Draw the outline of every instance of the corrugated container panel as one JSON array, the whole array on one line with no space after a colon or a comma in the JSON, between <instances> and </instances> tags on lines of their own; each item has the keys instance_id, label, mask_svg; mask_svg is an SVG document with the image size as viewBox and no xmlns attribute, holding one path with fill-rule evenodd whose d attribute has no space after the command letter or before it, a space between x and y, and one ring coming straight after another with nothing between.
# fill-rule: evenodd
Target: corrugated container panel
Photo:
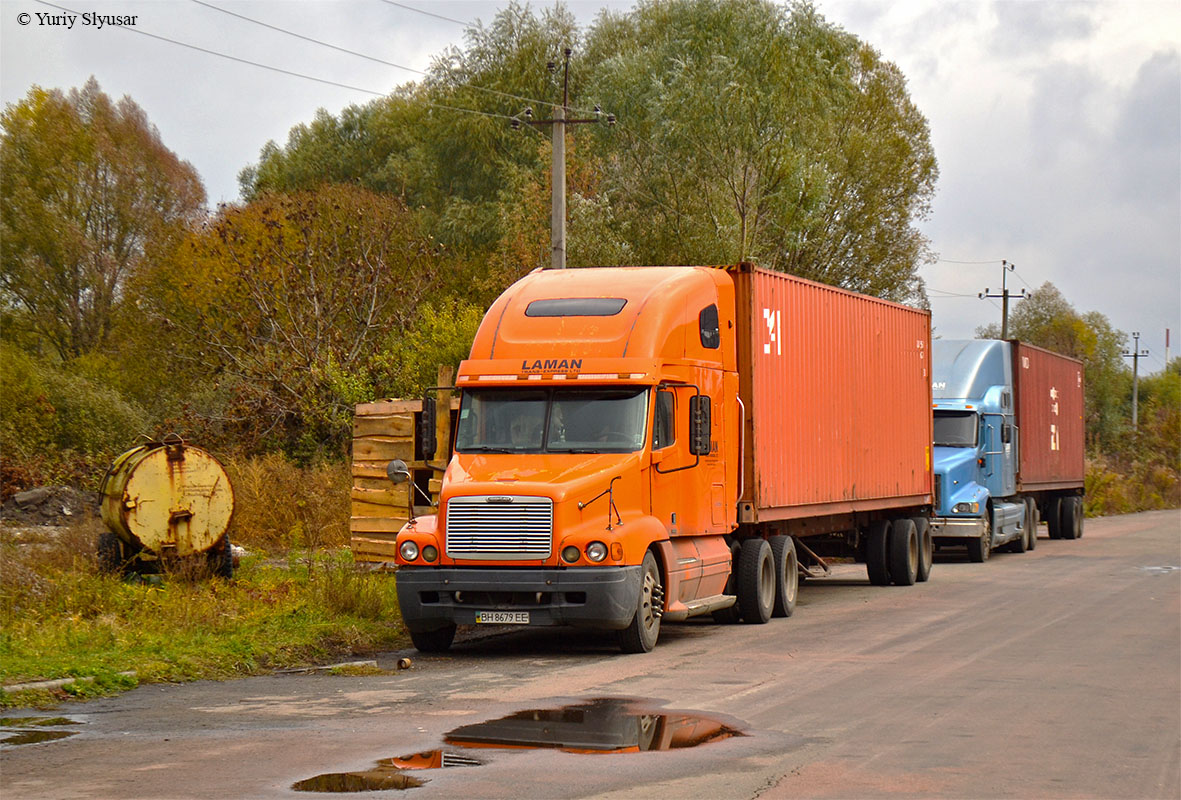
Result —
<instances>
[{"instance_id":1,"label":"corrugated container panel","mask_svg":"<svg viewBox=\"0 0 1181 800\"><path fill-rule=\"evenodd\" d=\"M1018 480L1021 490L1077 487L1084 483L1084 385L1083 366L1080 361L1020 342L1013 342L1013 363L1015 400L1020 451Z\"/></svg>"},{"instance_id":2,"label":"corrugated container panel","mask_svg":"<svg viewBox=\"0 0 1181 800\"><path fill-rule=\"evenodd\" d=\"M753 503L762 520L886 506L889 500L927 495L932 491L930 452L931 439L930 320L929 313L779 273L748 268L734 274L738 295L742 395L748 416L746 474L743 501Z\"/></svg>"}]
</instances>

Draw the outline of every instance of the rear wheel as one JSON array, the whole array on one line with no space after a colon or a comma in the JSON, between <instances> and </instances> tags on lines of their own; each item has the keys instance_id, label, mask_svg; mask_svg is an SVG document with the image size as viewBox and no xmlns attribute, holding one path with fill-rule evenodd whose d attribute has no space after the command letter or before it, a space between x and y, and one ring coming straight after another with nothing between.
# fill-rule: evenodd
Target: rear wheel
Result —
<instances>
[{"instance_id":1,"label":"rear wheel","mask_svg":"<svg viewBox=\"0 0 1181 800\"><path fill-rule=\"evenodd\" d=\"M628 627L619 632L619 646L623 653L639 653L650 652L658 640L663 600L663 591L656 559L652 552L648 550L642 564L640 594L637 609Z\"/></svg>"},{"instance_id":2,"label":"rear wheel","mask_svg":"<svg viewBox=\"0 0 1181 800\"><path fill-rule=\"evenodd\" d=\"M871 523L866 532L866 565L869 579L872 585L884 586L890 583L887 546L891 526L889 520L879 520Z\"/></svg>"},{"instance_id":3,"label":"rear wheel","mask_svg":"<svg viewBox=\"0 0 1181 800\"><path fill-rule=\"evenodd\" d=\"M911 518L915 526L919 544L919 563L916 581L923 582L928 580L933 563L934 545L928 519L921 517Z\"/></svg>"},{"instance_id":4,"label":"rear wheel","mask_svg":"<svg viewBox=\"0 0 1181 800\"><path fill-rule=\"evenodd\" d=\"M900 586L913 585L916 581L918 571L919 549L917 533L914 523L908 518L893 520L888 538L889 558L889 571L892 582Z\"/></svg>"},{"instance_id":5,"label":"rear wheel","mask_svg":"<svg viewBox=\"0 0 1181 800\"><path fill-rule=\"evenodd\" d=\"M723 593L734 597L737 593L737 580L736 575L739 559L740 547L736 544L731 544L731 557L730 572ZM734 604L725 608L713 611L712 616L715 622L722 624L735 624L741 620L741 610L737 602Z\"/></svg>"},{"instance_id":6,"label":"rear wheel","mask_svg":"<svg viewBox=\"0 0 1181 800\"><path fill-rule=\"evenodd\" d=\"M770 620L775 598L775 569L770 545L762 538L753 538L743 541L740 551L737 578L737 590L738 602L744 623L763 624Z\"/></svg>"},{"instance_id":7,"label":"rear wheel","mask_svg":"<svg viewBox=\"0 0 1181 800\"><path fill-rule=\"evenodd\" d=\"M421 632L410 631L411 640L417 650L424 653L431 653L444 652L449 649L453 642L456 629L454 624L443 628L431 631Z\"/></svg>"},{"instance_id":8,"label":"rear wheel","mask_svg":"<svg viewBox=\"0 0 1181 800\"><path fill-rule=\"evenodd\" d=\"M1031 551L1036 548L1038 533L1038 527L1040 523L1038 507L1036 501L1032 498L1026 498L1028 537L1027 549Z\"/></svg>"},{"instance_id":9,"label":"rear wheel","mask_svg":"<svg viewBox=\"0 0 1181 800\"><path fill-rule=\"evenodd\" d=\"M1048 501L1046 512L1046 518L1050 539L1059 539L1063 538L1062 525L1062 509L1064 505L1064 499L1055 497Z\"/></svg>"},{"instance_id":10,"label":"rear wheel","mask_svg":"<svg viewBox=\"0 0 1181 800\"><path fill-rule=\"evenodd\" d=\"M775 573L775 597L772 613L773 617L790 617L794 611L797 599L799 582L798 557L794 540L791 536L774 536L769 538Z\"/></svg>"},{"instance_id":11,"label":"rear wheel","mask_svg":"<svg viewBox=\"0 0 1181 800\"><path fill-rule=\"evenodd\" d=\"M1075 496L1061 499L1061 538L1072 539L1082 538L1083 530L1083 512L1082 501L1080 497Z\"/></svg>"}]
</instances>

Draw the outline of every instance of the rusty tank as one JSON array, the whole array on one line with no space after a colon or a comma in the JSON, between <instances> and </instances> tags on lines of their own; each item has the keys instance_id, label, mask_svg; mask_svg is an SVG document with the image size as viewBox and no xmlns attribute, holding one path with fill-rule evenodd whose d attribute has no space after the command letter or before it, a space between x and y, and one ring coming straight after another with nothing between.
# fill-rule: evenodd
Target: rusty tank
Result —
<instances>
[{"instance_id":1,"label":"rusty tank","mask_svg":"<svg viewBox=\"0 0 1181 800\"><path fill-rule=\"evenodd\" d=\"M125 572L133 564L205 555L215 573L228 577L232 574L232 554L227 532L234 510L233 490L224 468L211 454L172 435L160 441L147 442L116 457L104 478L101 488L101 517L110 533L100 537L98 546L100 561L109 566L121 566Z\"/></svg>"}]
</instances>

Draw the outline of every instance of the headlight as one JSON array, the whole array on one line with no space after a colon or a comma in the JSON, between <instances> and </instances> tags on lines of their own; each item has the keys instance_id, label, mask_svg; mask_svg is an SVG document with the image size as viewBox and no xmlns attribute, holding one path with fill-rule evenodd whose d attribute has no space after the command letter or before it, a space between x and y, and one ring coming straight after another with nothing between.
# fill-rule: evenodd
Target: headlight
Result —
<instances>
[{"instance_id":1,"label":"headlight","mask_svg":"<svg viewBox=\"0 0 1181 800\"><path fill-rule=\"evenodd\" d=\"M957 503L953 508L953 512L962 514L967 513L979 513L979 502L965 503Z\"/></svg>"},{"instance_id":2,"label":"headlight","mask_svg":"<svg viewBox=\"0 0 1181 800\"><path fill-rule=\"evenodd\" d=\"M562 559L568 563L574 563L578 561L581 555L581 553L577 547L571 545L562 549Z\"/></svg>"},{"instance_id":3,"label":"headlight","mask_svg":"<svg viewBox=\"0 0 1181 800\"><path fill-rule=\"evenodd\" d=\"M589 544L586 549L587 558L593 562L601 562L606 559L608 552L607 546L604 543L596 541Z\"/></svg>"},{"instance_id":4,"label":"headlight","mask_svg":"<svg viewBox=\"0 0 1181 800\"><path fill-rule=\"evenodd\" d=\"M419 554L419 547L415 542L408 540L400 544L399 552L402 558L406 561L413 561L417 559Z\"/></svg>"},{"instance_id":5,"label":"headlight","mask_svg":"<svg viewBox=\"0 0 1181 800\"><path fill-rule=\"evenodd\" d=\"M432 545L427 545L422 548L422 556L425 561L432 563L438 559L438 549Z\"/></svg>"}]
</instances>

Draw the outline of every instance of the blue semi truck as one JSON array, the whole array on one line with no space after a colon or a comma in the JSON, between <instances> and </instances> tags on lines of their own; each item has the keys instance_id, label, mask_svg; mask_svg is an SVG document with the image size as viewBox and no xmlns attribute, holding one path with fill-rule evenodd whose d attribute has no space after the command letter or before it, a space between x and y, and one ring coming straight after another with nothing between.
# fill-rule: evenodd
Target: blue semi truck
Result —
<instances>
[{"instance_id":1,"label":"blue semi truck","mask_svg":"<svg viewBox=\"0 0 1181 800\"><path fill-rule=\"evenodd\" d=\"M1014 340L934 340L932 358L936 508L931 525L935 546L966 545L971 561L984 562L995 548L1023 552L1036 546L1039 520L1045 520L1051 538L1075 539L1082 535L1084 475L1083 368L1081 362Z\"/></svg>"}]
</instances>

